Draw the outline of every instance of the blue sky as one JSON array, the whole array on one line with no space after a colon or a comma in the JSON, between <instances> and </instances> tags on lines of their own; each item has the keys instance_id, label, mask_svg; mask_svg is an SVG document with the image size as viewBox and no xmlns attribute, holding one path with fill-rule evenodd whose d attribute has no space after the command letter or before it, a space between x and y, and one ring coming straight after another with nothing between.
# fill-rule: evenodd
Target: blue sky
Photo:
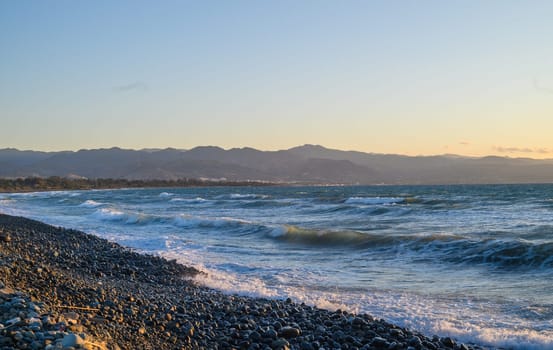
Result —
<instances>
[{"instance_id":1,"label":"blue sky","mask_svg":"<svg viewBox=\"0 0 553 350\"><path fill-rule=\"evenodd\" d=\"M546 1L152 1L6 1L0 3L0 119L0 147L51 150L109 147L141 148L160 147L190 148L199 145L218 145L226 148L250 146L261 149L282 149L305 143L321 144L329 147L383 153L420 154L456 153L470 155L493 154L553 158L553 30L553 2Z\"/></svg>"}]
</instances>

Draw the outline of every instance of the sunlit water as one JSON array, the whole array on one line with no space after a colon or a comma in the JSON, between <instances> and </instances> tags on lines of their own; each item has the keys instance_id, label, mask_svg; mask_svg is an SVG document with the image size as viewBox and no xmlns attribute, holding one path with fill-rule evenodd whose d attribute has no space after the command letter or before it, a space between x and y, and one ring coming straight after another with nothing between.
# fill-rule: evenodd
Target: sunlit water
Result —
<instances>
[{"instance_id":1,"label":"sunlit water","mask_svg":"<svg viewBox=\"0 0 553 350\"><path fill-rule=\"evenodd\" d=\"M149 253L157 253L208 272L199 282L226 292L277 298L288 297L325 308L364 312L432 335L451 336L465 342L518 348L553 349L553 185L499 185L495 186L288 187L148 189L0 194L0 212L25 216L56 225L79 229Z\"/></svg>"}]
</instances>

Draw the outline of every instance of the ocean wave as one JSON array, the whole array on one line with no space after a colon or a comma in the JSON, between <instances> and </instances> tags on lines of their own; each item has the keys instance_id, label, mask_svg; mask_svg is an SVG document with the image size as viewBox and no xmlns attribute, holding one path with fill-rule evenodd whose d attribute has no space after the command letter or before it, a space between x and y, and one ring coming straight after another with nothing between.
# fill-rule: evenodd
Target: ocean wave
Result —
<instances>
[{"instance_id":1,"label":"ocean wave","mask_svg":"<svg viewBox=\"0 0 553 350\"><path fill-rule=\"evenodd\" d=\"M350 197L344 201L345 204L370 205L383 205L401 203L405 201L405 198L397 197Z\"/></svg>"},{"instance_id":2,"label":"ocean wave","mask_svg":"<svg viewBox=\"0 0 553 350\"><path fill-rule=\"evenodd\" d=\"M453 259L454 263L458 259L461 263L484 264L502 268L549 268L553 267L553 242L537 243L520 240L503 241L505 240L490 239L483 242L472 242L469 244L464 244L462 253Z\"/></svg>"},{"instance_id":3,"label":"ocean wave","mask_svg":"<svg viewBox=\"0 0 553 350\"><path fill-rule=\"evenodd\" d=\"M491 239L477 240L459 235L447 234L435 234L431 235L407 235L395 237L393 241L394 247L403 251L407 250L414 252L413 256L417 259L423 258L440 262L445 262L456 265L479 265L501 270L523 269L536 270L553 267L553 242L533 242L522 240Z\"/></svg>"},{"instance_id":4,"label":"ocean wave","mask_svg":"<svg viewBox=\"0 0 553 350\"><path fill-rule=\"evenodd\" d=\"M159 195L159 197L165 198L163 197L169 197L174 196L174 193L166 192L162 192Z\"/></svg>"},{"instance_id":5,"label":"ocean wave","mask_svg":"<svg viewBox=\"0 0 553 350\"><path fill-rule=\"evenodd\" d=\"M82 192L76 191L56 190L58 191L48 191L28 192L24 192L12 193L9 195L13 197L32 198L46 198L66 196L69 197L77 197L82 195Z\"/></svg>"},{"instance_id":6,"label":"ocean wave","mask_svg":"<svg viewBox=\"0 0 553 350\"><path fill-rule=\"evenodd\" d=\"M104 203L97 202L93 200L87 200L80 204L79 203L79 207L91 208L95 208L104 205Z\"/></svg>"},{"instance_id":7,"label":"ocean wave","mask_svg":"<svg viewBox=\"0 0 553 350\"><path fill-rule=\"evenodd\" d=\"M268 195L256 194L251 194L231 193L233 194L228 194L216 196L215 199L226 200L245 200L262 199L266 199L270 197Z\"/></svg>"},{"instance_id":8,"label":"ocean wave","mask_svg":"<svg viewBox=\"0 0 553 350\"><path fill-rule=\"evenodd\" d=\"M191 198L183 198L177 197L175 198L170 199L170 202L181 202L194 204L195 203L204 203L209 201L201 197Z\"/></svg>"},{"instance_id":9,"label":"ocean wave","mask_svg":"<svg viewBox=\"0 0 553 350\"><path fill-rule=\"evenodd\" d=\"M187 228L234 228L246 225L253 225L251 222L244 220L234 218L226 217L209 218L205 217L200 217L184 215L181 215L174 218L173 221L176 226Z\"/></svg>"},{"instance_id":10,"label":"ocean wave","mask_svg":"<svg viewBox=\"0 0 553 350\"><path fill-rule=\"evenodd\" d=\"M326 230L308 229L290 225L281 225L274 228L268 232L268 236L277 240L289 243L298 243L317 246L334 246L336 247L352 245L361 245L371 242L378 243L376 242L390 241L389 237L382 235L371 235L356 231L340 231Z\"/></svg>"},{"instance_id":11,"label":"ocean wave","mask_svg":"<svg viewBox=\"0 0 553 350\"><path fill-rule=\"evenodd\" d=\"M118 222L122 222L128 224L137 224L140 220L140 215L133 214L110 208L100 208L90 215L97 220L105 221Z\"/></svg>"},{"instance_id":12,"label":"ocean wave","mask_svg":"<svg viewBox=\"0 0 553 350\"><path fill-rule=\"evenodd\" d=\"M273 207L273 208L294 206L294 203L287 201L265 200L251 200L253 201L249 201L242 203L241 203L240 207L243 208L268 208Z\"/></svg>"},{"instance_id":13,"label":"ocean wave","mask_svg":"<svg viewBox=\"0 0 553 350\"><path fill-rule=\"evenodd\" d=\"M268 232L267 236L282 242L315 246L344 247L350 247L356 249L379 249L395 253L400 251L405 254L411 251L413 260L419 260L426 259L458 265L485 265L493 268L506 269L536 269L549 268L553 267L553 242L545 242L539 243L521 240L511 240L489 239L481 241L468 238L460 235L448 234L414 235L395 235L363 232L352 230L320 230L303 228L291 225L283 225L274 227Z\"/></svg>"}]
</instances>

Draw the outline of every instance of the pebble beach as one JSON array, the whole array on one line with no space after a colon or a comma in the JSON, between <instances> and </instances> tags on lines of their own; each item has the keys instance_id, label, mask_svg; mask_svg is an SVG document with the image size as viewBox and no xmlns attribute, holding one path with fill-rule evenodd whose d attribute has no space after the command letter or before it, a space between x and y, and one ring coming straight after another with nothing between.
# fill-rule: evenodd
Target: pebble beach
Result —
<instances>
[{"instance_id":1,"label":"pebble beach","mask_svg":"<svg viewBox=\"0 0 553 350\"><path fill-rule=\"evenodd\" d=\"M199 271L156 256L141 254L104 239L75 230L52 226L24 218L0 214L0 349L252 349L300 349L304 350L341 349L438 349L475 350L484 348L478 345L457 343L454 339L437 335L424 335L412 330L399 327L366 314L355 315L339 310L325 310L295 302L289 299L260 299L226 294L198 285L193 278Z\"/></svg>"}]
</instances>

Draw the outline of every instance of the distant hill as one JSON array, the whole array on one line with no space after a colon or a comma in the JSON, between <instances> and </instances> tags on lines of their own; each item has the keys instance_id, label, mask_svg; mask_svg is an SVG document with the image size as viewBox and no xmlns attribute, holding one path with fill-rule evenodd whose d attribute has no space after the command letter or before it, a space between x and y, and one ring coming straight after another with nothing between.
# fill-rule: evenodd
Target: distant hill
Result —
<instances>
[{"instance_id":1,"label":"distant hill","mask_svg":"<svg viewBox=\"0 0 553 350\"><path fill-rule=\"evenodd\" d=\"M56 176L93 179L106 178L137 180L173 180L188 178L220 179L230 181L244 181L248 180L314 184L421 184L494 183L553 183L553 160L537 160L525 158L490 157L472 158L453 155L415 157L334 150L315 145L306 145L280 151L262 151L251 148L231 149L227 150L211 146L197 147L189 150L165 149L126 150L118 148L57 152L22 151L14 149L0 149L0 177L9 178L36 176L43 177Z\"/></svg>"}]
</instances>

